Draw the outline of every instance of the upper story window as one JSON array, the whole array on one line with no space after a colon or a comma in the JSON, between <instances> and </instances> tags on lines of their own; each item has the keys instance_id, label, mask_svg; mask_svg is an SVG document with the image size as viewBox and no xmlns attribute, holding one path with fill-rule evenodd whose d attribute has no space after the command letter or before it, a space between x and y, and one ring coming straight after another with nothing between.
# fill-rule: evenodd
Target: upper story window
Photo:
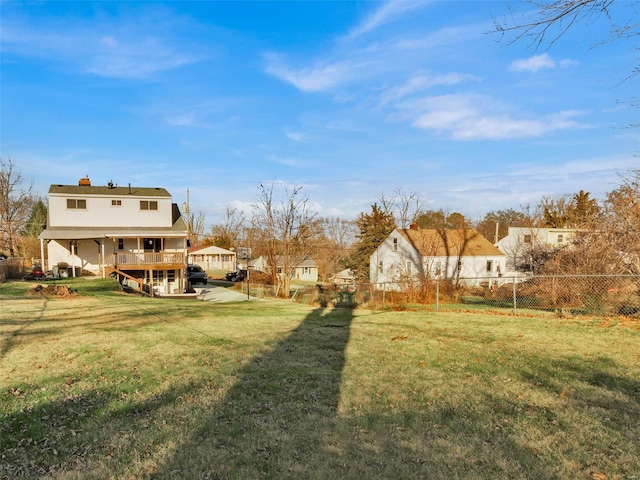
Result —
<instances>
[{"instance_id":1,"label":"upper story window","mask_svg":"<svg viewBox=\"0 0 640 480\"><path fill-rule=\"evenodd\" d=\"M487 260L486 265L486 271L488 272L492 272L493 270L493 261L491 260Z\"/></svg>"},{"instance_id":2,"label":"upper story window","mask_svg":"<svg viewBox=\"0 0 640 480\"><path fill-rule=\"evenodd\" d=\"M140 210L158 210L158 202L156 201L144 200L140 200Z\"/></svg>"},{"instance_id":3,"label":"upper story window","mask_svg":"<svg viewBox=\"0 0 640 480\"><path fill-rule=\"evenodd\" d=\"M86 209L86 199L67 199L67 208L70 209Z\"/></svg>"},{"instance_id":4,"label":"upper story window","mask_svg":"<svg viewBox=\"0 0 640 480\"><path fill-rule=\"evenodd\" d=\"M531 243L532 237L530 234L525 234L524 237L524 243Z\"/></svg>"},{"instance_id":5,"label":"upper story window","mask_svg":"<svg viewBox=\"0 0 640 480\"><path fill-rule=\"evenodd\" d=\"M122 206L122 200L116 199L112 199L111 201L111 205L114 206Z\"/></svg>"},{"instance_id":6,"label":"upper story window","mask_svg":"<svg viewBox=\"0 0 640 480\"><path fill-rule=\"evenodd\" d=\"M393 250L396 251L397 251L398 247L398 240L397 238L393 238Z\"/></svg>"},{"instance_id":7,"label":"upper story window","mask_svg":"<svg viewBox=\"0 0 640 480\"><path fill-rule=\"evenodd\" d=\"M558 234L558 243L563 243L564 239L564 238L563 234Z\"/></svg>"}]
</instances>

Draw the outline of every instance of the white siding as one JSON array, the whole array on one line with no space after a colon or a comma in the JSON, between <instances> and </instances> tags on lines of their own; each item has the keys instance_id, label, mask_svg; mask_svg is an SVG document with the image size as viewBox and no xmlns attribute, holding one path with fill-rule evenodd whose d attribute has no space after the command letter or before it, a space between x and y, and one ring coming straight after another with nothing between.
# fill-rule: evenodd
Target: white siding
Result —
<instances>
[{"instance_id":1,"label":"white siding","mask_svg":"<svg viewBox=\"0 0 640 480\"><path fill-rule=\"evenodd\" d=\"M49 227L92 227L96 228L116 226L121 227L172 227L172 199L167 197L113 196L49 194ZM67 199L76 199L86 200L86 209L67 208ZM158 210L140 210L140 200L158 201ZM120 205L112 205L112 200Z\"/></svg>"}]
</instances>

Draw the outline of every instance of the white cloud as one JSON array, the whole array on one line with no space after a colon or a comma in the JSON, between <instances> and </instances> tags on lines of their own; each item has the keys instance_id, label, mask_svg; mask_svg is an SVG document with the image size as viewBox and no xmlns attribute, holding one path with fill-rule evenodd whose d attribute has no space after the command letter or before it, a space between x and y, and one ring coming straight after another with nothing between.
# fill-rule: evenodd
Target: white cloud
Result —
<instances>
[{"instance_id":1,"label":"white cloud","mask_svg":"<svg viewBox=\"0 0 640 480\"><path fill-rule=\"evenodd\" d=\"M556 67L556 61L551 58L546 52L545 54L536 55L530 58L514 60L510 66L510 70L517 72L525 72L523 71L536 72L542 69L551 69Z\"/></svg>"},{"instance_id":2,"label":"white cloud","mask_svg":"<svg viewBox=\"0 0 640 480\"><path fill-rule=\"evenodd\" d=\"M382 6L376 10L353 29L349 33L347 38L354 38L360 36L394 20L399 17L418 8L422 7L429 2L410 0L392 0L382 4Z\"/></svg>"},{"instance_id":3,"label":"white cloud","mask_svg":"<svg viewBox=\"0 0 640 480\"><path fill-rule=\"evenodd\" d=\"M306 67L297 69L286 66L278 55L271 54L266 56L268 63L266 70L267 73L287 82L302 91L307 92L316 92L328 90L346 81L351 78L353 70L360 67L349 61L339 61L332 63L325 63L319 62L315 65L311 67Z\"/></svg>"},{"instance_id":4,"label":"white cloud","mask_svg":"<svg viewBox=\"0 0 640 480\"><path fill-rule=\"evenodd\" d=\"M405 102L401 107L413 115L412 125L418 128L448 134L452 139L461 141L486 139L495 140L515 138L525 138L538 137L548 132L565 129L582 127L574 118L581 112L567 111L542 117L530 118L516 118L501 105L484 96L474 95L453 95L431 96L415 102Z\"/></svg>"},{"instance_id":5,"label":"white cloud","mask_svg":"<svg viewBox=\"0 0 640 480\"><path fill-rule=\"evenodd\" d=\"M385 104L390 101L400 99L406 96L429 89L436 86L451 86L469 81L477 80L479 78L471 74L462 74L454 72L438 75L428 75L426 74L413 76L402 85L388 89L382 96L381 104Z\"/></svg>"},{"instance_id":6,"label":"white cloud","mask_svg":"<svg viewBox=\"0 0 640 480\"><path fill-rule=\"evenodd\" d=\"M110 36L101 40L93 51L88 53L86 71L100 76L116 78L145 78L156 72L172 69L195 62L197 58L189 54L182 53L164 45L158 40L153 38L137 39L127 39L120 41Z\"/></svg>"},{"instance_id":7,"label":"white cloud","mask_svg":"<svg viewBox=\"0 0 640 480\"><path fill-rule=\"evenodd\" d=\"M58 69L60 65L82 72L112 78L146 78L157 72L168 70L199 61L204 56L193 52L185 45L179 45L171 40L172 18L156 11L151 19L125 17L116 19L102 18L100 22L89 19L72 24L52 20L37 25L15 17L9 27L2 25L3 51L27 57L33 57L51 61Z\"/></svg>"},{"instance_id":8,"label":"white cloud","mask_svg":"<svg viewBox=\"0 0 640 480\"><path fill-rule=\"evenodd\" d=\"M290 139L291 140L298 142L304 142L308 139L306 134L302 132L289 130L287 129L285 132L286 137Z\"/></svg>"}]
</instances>

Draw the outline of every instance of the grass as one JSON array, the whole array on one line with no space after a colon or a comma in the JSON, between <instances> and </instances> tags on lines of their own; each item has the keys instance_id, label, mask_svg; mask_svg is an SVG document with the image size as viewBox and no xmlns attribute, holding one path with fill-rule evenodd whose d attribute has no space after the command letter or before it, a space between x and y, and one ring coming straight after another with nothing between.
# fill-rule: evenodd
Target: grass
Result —
<instances>
[{"instance_id":1,"label":"grass","mask_svg":"<svg viewBox=\"0 0 640 480\"><path fill-rule=\"evenodd\" d=\"M23 295L31 285L23 281L0 285L0 478L102 479L177 478L259 479L400 479L632 479L640 474L640 326L632 321L597 318L564 319L532 316L509 316L478 312L372 311L311 307L284 301L267 301L230 304L146 298L121 294L111 281L74 279L66 282L80 294L66 299Z\"/></svg>"}]
</instances>

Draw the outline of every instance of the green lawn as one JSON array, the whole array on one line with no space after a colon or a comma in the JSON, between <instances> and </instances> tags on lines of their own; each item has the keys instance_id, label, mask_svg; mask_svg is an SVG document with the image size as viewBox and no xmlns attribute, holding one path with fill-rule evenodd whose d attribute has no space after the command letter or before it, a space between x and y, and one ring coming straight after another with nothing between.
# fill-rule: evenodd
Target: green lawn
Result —
<instances>
[{"instance_id":1,"label":"green lawn","mask_svg":"<svg viewBox=\"0 0 640 480\"><path fill-rule=\"evenodd\" d=\"M0 285L0 478L103 479L458 479L640 479L640 325L632 320L588 318L570 319L461 312L377 311L310 307L286 301L263 301L223 304L186 300L151 299L120 293L111 281L74 279L68 283L79 295L63 298L24 295L29 283L17 282Z\"/></svg>"}]
</instances>

